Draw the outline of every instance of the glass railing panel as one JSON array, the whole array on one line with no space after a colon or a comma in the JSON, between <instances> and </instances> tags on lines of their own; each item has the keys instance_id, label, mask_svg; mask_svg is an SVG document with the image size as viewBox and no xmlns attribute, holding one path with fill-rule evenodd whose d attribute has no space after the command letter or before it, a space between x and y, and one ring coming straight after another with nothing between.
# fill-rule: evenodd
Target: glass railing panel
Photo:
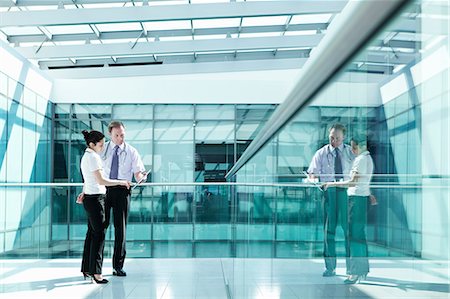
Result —
<instances>
[{"instance_id":1,"label":"glass railing panel","mask_svg":"<svg viewBox=\"0 0 450 299\"><path fill-rule=\"evenodd\" d=\"M199 185L195 186L195 191L194 208L195 212L194 227L194 248L196 257L229 257L233 256L233 227L232 223L233 203L233 197L231 191L232 186L229 185L212 184L208 185Z\"/></svg>"},{"instance_id":2,"label":"glass railing panel","mask_svg":"<svg viewBox=\"0 0 450 299\"><path fill-rule=\"evenodd\" d=\"M323 193L315 186L302 182L277 184L237 184L233 183L213 184L194 184L164 185L148 183L132 191L127 231L127 257L188 257L273 258L322 258L324 239ZM54 184L50 187L43 184L2 184L0 188L2 211L0 215L0 255L5 258L18 257L34 258L81 257L87 226L87 219L83 206L75 203L76 196L81 190L81 184ZM365 227L370 258L396 257L419 258L430 253L424 250L423 231L442 220L441 208L434 202L422 203L422 198L440 198L441 202L449 193L449 177L440 177L413 175L376 175L371 185L372 193L377 199L376 206L367 201L367 223ZM105 257L112 256L114 239L114 227L112 221L106 234ZM336 231L337 256L344 256L344 229L338 225ZM434 218L424 217L424 211L432 208L434 204Z\"/></svg>"},{"instance_id":3,"label":"glass railing panel","mask_svg":"<svg viewBox=\"0 0 450 299\"><path fill-rule=\"evenodd\" d=\"M152 237L152 251L154 257L191 257L193 253L192 244L193 236L192 213L192 204L194 196L194 190L193 186L163 186L161 187L155 187L153 191L152 206L154 216L154 220L151 231Z\"/></svg>"}]
</instances>

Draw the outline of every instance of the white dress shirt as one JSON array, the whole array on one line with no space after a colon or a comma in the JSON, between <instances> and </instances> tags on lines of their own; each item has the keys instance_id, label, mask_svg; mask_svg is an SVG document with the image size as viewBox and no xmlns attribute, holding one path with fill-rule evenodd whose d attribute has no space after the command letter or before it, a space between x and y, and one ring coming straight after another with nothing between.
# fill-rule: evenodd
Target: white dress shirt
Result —
<instances>
[{"instance_id":1,"label":"white dress shirt","mask_svg":"<svg viewBox=\"0 0 450 299\"><path fill-rule=\"evenodd\" d=\"M370 183L374 167L373 161L368 150L355 157L357 158L354 160L351 172L357 172L358 179L355 186L348 188L347 192L349 196L370 196Z\"/></svg>"},{"instance_id":2,"label":"white dress shirt","mask_svg":"<svg viewBox=\"0 0 450 299\"><path fill-rule=\"evenodd\" d=\"M87 148L81 160L81 165L80 165L84 181L84 193L88 195L99 194L106 194L106 189L104 185L99 185L95 177L94 172L98 170L102 171L103 169L102 161L100 157L96 152L89 148Z\"/></svg>"},{"instance_id":3,"label":"white dress shirt","mask_svg":"<svg viewBox=\"0 0 450 299\"><path fill-rule=\"evenodd\" d=\"M119 157L118 162L119 162L118 169L118 179L131 181L134 173L139 172L144 172L145 170L143 163L139 154L136 149L127 143L123 142L119 147L118 152ZM105 145L102 153L101 154L101 159L103 163L104 172L106 177L109 178L111 169L112 158L115 151L114 149L116 145L113 141L108 141Z\"/></svg>"}]
</instances>

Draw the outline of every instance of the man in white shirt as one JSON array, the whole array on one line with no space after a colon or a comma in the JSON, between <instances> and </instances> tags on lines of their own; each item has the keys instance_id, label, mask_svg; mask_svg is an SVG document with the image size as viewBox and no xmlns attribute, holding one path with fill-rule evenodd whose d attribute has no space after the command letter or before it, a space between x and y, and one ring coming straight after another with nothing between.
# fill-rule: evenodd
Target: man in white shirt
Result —
<instances>
[{"instance_id":1,"label":"man in white shirt","mask_svg":"<svg viewBox=\"0 0 450 299\"><path fill-rule=\"evenodd\" d=\"M113 121L108 125L108 130L111 140L105 144L103 152L101 154L105 174L109 179L114 179L132 181L133 174L137 182L148 177L140 156L135 148L125 142L125 128L122 122L117 121ZM130 195L129 190L120 186L115 186L111 187L107 187L105 206L106 226L109 225L111 209L112 207L113 214L115 233L113 260L113 275L122 276L126 276L126 272L123 269L124 262L126 254L126 227L130 202Z\"/></svg>"}]
</instances>

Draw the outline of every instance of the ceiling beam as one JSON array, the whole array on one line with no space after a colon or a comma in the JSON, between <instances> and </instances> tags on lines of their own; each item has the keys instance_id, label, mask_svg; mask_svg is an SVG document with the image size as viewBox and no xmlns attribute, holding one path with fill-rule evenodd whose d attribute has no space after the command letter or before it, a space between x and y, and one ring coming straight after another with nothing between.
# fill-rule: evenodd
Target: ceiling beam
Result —
<instances>
[{"instance_id":1,"label":"ceiling beam","mask_svg":"<svg viewBox=\"0 0 450 299\"><path fill-rule=\"evenodd\" d=\"M38 11L24 11L6 12L0 13L0 27L11 26L44 26L61 25L136 22L201 19L220 18L253 17L283 15L329 13L339 13L345 5L347 1L324 1L304 0L301 1L240 2L197 4L154 6L119 7L109 8L71 9L65 9Z\"/></svg>"},{"instance_id":2,"label":"ceiling beam","mask_svg":"<svg viewBox=\"0 0 450 299\"><path fill-rule=\"evenodd\" d=\"M60 4L67 5L73 5L75 1L77 5L83 4L81 5L88 4L102 4L117 3L122 4L127 1L125 0L70 0L15 0L17 6L37 6L54 5L56 6ZM0 0L0 7L10 7L14 0ZM164 1L169 4L174 0L149 0L146 2L152 2L157 1L159 2ZM136 2L142 2L141 0Z\"/></svg>"},{"instance_id":3,"label":"ceiling beam","mask_svg":"<svg viewBox=\"0 0 450 299\"><path fill-rule=\"evenodd\" d=\"M147 42L137 43L133 49L128 43L112 44L104 44L96 45L92 44L63 46L42 46L36 54L36 47L18 47L14 49L27 59L41 59L90 57L107 56L138 55L156 55L174 53L208 52L221 51L241 51L261 49L304 48L303 47L309 48L317 46L324 34L317 34L309 36L279 36L273 37L241 38L237 39L231 38L226 39L210 40L175 41L153 42L149 43Z\"/></svg>"},{"instance_id":4,"label":"ceiling beam","mask_svg":"<svg viewBox=\"0 0 450 299\"><path fill-rule=\"evenodd\" d=\"M308 58L296 58L294 59L266 60L236 61L225 62L189 63L155 65L135 66L111 67L84 68L70 69L59 69L45 70L44 72L55 79L76 79L97 78L116 77L139 76L150 76L173 75L185 74L206 73L238 72L249 71L275 70L290 69L300 69Z\"/></svg>"},{"instance_id":5,"label":"ceiling beam","mask_svg":"<svg viewBox=\"0 0 450 299\"><path fill-rule=\"evenodd\" d=\"M39 66L43 69L65 67L81 67L93 65L103 65L107 64L111 66L116 66L138 64L152 64L156 63L171 64L194 63L194 54L184 54L182 55L171 56L163 55L155 56L151 55L143 56L117 57L115 61L111 57L87 59L77 59L75 64L67 59L47 60L43 60L39 61ZM306 50L277 51L275 55L273 51L236 53L233 50L227 53L199 54L196 55L195 63L212 62L228 62L254 60L262 61L263 60L307 58L309 55L310 49Z\"/></svg>"},{"instance_id":6,"label":"ceiling beam","mask_svg":"<svg viewBox=\"0 0 450 299\"><path fill-rule=\"evenodd\" d=\"M185 55L167 56L163 55L155 56L150 55L144 56L118 57L114 60L111 57L87 59L77 59L75 63L67 59L43 60L39 61L39 65L41 69L64 68L72 68L92 66L102 66L106 65L113 66L130 66L134 64L153 64L157 63L170 64L177 64L190 63L194 62L194 58L192 54L190 55ZM202 54L198 54L194 63L215 62L230 62L254 60L272 60L305 58L309 57L310 50L288 50L286 51L277 51L275 55L273 51L240 53L234 54L234 52L226 53ZM361 56L352 62L359 65L366 64L384 64L389 66L403 64L408 64L416 58L416 54L402 53L395 54L393 53L381 53L370 51ZM294 69L299 66L293 65Z\"/></svg>"},{"instance_id":7,"label":"ceiling beam","mask_svg":"<svg viewBox=\"0 0 450 299\"><path fill-rule=\"evenodd\" d=\"M210 28L202 28L193 30L195 35L207 35L248 33L281 32L285 31L285 25L275 25L273 26L253 26L238 28L240 27ZM54 34L51 40L56 42L63 41L82 41L99 39L95 33L84 33L80 34ZM104 40L115 39L136 39L142 32L142 30L131 30L129 31L103 32L100 35L100 39ZM157 37L178 36L189 36L193 33L191 29L177 29L175 30L169 30L147 31L146 37ZM7 40L11 43L22 42L41 42L46 39L44 34L37 34L32 35L9 35ZM288 27L287 32L310 30L325 30L329 25L325 23L318 23L314 24L295 24Z\"/></svg>"}]
</instances>

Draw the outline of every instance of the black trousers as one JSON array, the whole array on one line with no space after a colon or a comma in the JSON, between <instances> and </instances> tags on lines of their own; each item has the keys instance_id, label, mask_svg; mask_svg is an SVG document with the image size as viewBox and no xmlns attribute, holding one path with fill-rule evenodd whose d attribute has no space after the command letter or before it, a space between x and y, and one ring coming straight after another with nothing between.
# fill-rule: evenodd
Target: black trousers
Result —
<instances>
[{"instance_id":1,"label":"black trousers","mask_svg":"<svg viewBox=\"0 0 450 299\"><path fill-rule=\"evenodd\" d=\"M98 194L94 195L85 195L83 203L88 219L88 228L85 241L82 262L81 271L91 274L102 274L103 255L105 240L105 234L106 230L105 223L105 209L104 204L105 198L105 194Z\"/></svg>"},{"instance_id":2,"label":"black trousers","mask_svg":"<svg viewBox=\"0 0 450 299\"><path fill-rule=\"evenodd\" d=\"M110 222L111 208L113 213L113 220L115 232L114 249L112 264L114 269L119 270L123 268L126 252L126 226L128 218L130 198L129 195L129 190L123 187L115 186L113 187L108 187L107 189L105 205L106 227L108 227Z\"/></svg>"}]
</instances>

